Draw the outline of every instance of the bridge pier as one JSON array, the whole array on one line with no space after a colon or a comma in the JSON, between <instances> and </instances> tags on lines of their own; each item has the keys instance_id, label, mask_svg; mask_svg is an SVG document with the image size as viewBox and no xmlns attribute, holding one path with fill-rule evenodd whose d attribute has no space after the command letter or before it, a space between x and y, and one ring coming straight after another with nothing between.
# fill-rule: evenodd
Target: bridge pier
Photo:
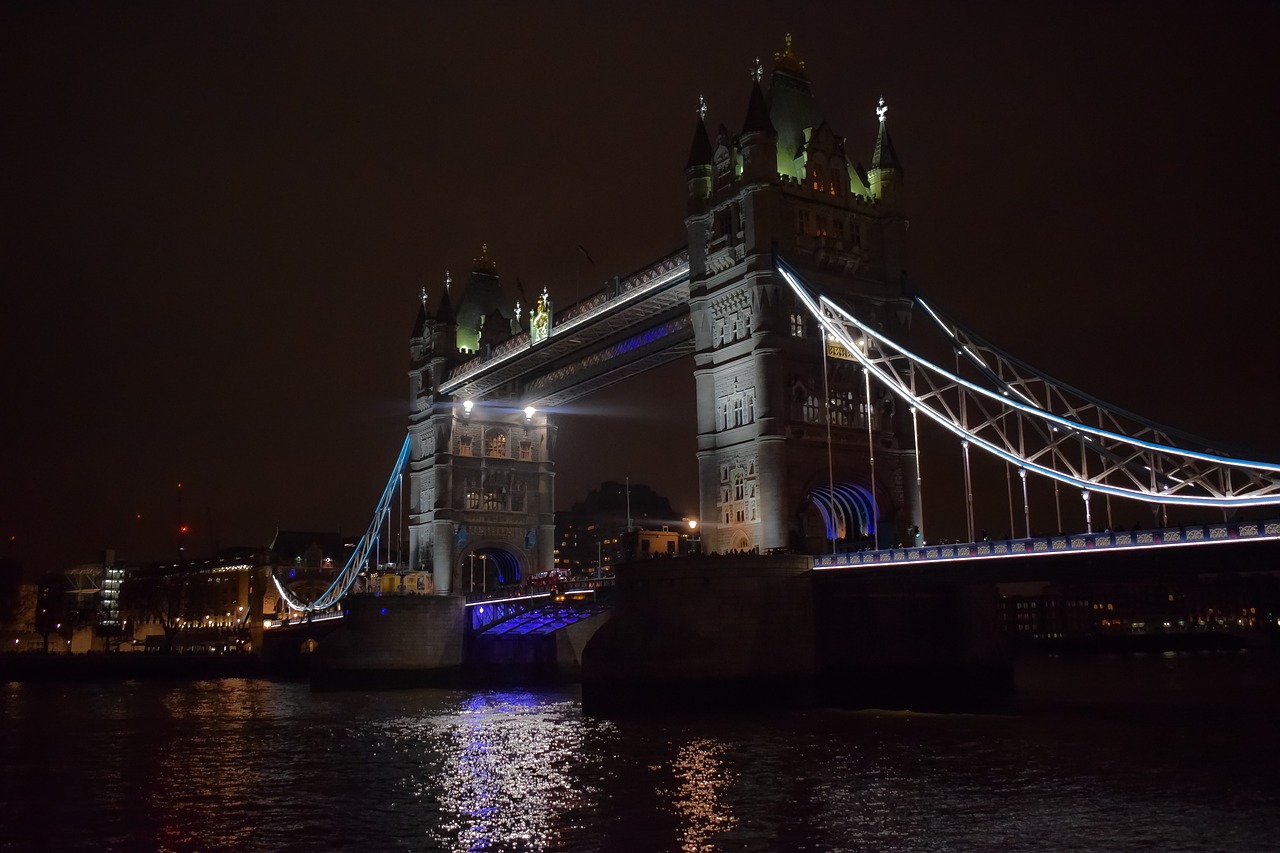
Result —
<instances>
[{"instance_id":1,"label":"bridge pier","mask_svg":"<svg viewBox=\"0 0 1280 853\"><path fill-rule=\"evenodd\" d=\"M971 708L1012 691L1012 661L1001 635L995 586L942 582L921 583L904 573L900 578L867 580L823 576L810 570L806 556L743 556L627 564L619 567L615 616L596 633L583 652L583 706L589 713L612 713L670 708L832 704L836 706L949 709Z\"/></svg>"},{"instance_id":2,"label":"bridge pier","mask_svg":"<svg viewBox=\"0 0 1280 853\"><path fill-rule=\"evenodd\" d=\"M347 611L341 627L319 644L310 662L312 689L348 689L448 685L461 680L464 647L465 599L459 595L404 595L400 596L351 596L344 601Z\"/></svg>"}]
</instances>

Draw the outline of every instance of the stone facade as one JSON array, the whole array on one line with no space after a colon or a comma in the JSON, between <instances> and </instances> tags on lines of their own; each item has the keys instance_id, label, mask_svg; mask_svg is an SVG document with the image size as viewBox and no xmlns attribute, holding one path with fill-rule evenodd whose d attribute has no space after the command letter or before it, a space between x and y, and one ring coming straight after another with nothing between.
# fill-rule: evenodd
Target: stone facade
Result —
<instances>
[{"instance_id":1,"label":"stone facade","mask_svg":"<svg viewBox=\"0 0 1280 853\"><path fill-rule=\"evenodd\" d=\"M704 547L708 551L790 549L814 552L829 548L827 526L817 505L829 489L828 466L849 499L838 501L833 534L849 543L874 537L884 544L904 540L919 514L910 419L883 388L867 388L856 361L823 357L821 330L775 271L775 253L868 322L900 338L910 320L910 300L904 296L906 219L903 208L902 175L882 113L872 169L865 171L846 155L844 143L823 119L802 64L787 46L766 88L754 82L742 131L735 136L722 126L713 144L700 116L687 168L691 315L695 333L699 480ZM875 476L872 484L871 448L875 451ZM831 422L829 462L826 419Z\"/></svg>"},{"instance_id":2,"label":"stone facade","mask_svg":"<svg viewBox=\"0 0 1280 853\"><path fill-rule=\"evenodd\" d=\"M553 458L555 427L547 413L523 411L516 400L499 398L473 401L438 392L449 371L471 355L458 345L463 336L449 305L447 293L434 318L422 308L411 339L410 414L411 453L406 474L410 505L408 570L431 573L433 593L446 594L515 581L553 566L554 520ZM471 277L485 286L485 299L494 303L498 286L490 261L483 271ZM462 305L475 302L464 292Z\"/></svg>"}]
</instances>

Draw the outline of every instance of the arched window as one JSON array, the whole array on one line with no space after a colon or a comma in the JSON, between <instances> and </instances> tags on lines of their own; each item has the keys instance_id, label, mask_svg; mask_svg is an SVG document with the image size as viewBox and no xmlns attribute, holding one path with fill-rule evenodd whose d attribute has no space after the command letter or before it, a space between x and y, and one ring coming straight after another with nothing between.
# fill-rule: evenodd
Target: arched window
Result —
<instances>
[{"instance_id":1,"label":"arched window","mask_svg":"<svg viewBox=\"0 0 1280 853\"><path fill-rule=\"evenodd\" d=\"M460 436L459 441L458 454L461 456L472 456L472 436L465 434Z\"/></svg>"},{"instance_id":2,"label":"arched window","mask_svg":"<svg viewBox=\"0 0 1280 853\"><path fill-rule=\"evenodd\" d=\"M794 312L790 314L791 333L793 337L801 338L805 337L805 320L802 314Z\"/></svg>"},{"instance_id":3,"label":"arched window","mask_svg":"<svg viewBox=\"0 0 1280 853\"><path fill-rule=\"evenodd\" d=\"M496 458L505 458L507 454L506 449L507 436L502 430L496 429L492 429L486 435L486 456Z\"/></svg>"},{"instance_id":4,"label":"arched window","mask_svg":"<svg viewBox=\"0 0 1280 853\"><path fill-rule=\"evenodd\" d=\"M818 398L814 395L810 395L805 398L803 409L803 417L806 422L811 423L818 423L820 419L820 407Z\"/></svg>"},{"instance_id":5,"label":"arched window","mask_svg":"<svg viewBox=\"0 0 1280 853\"><path fill-rule=\"evenodd\" d=\"M510 494L510 510L514 512L525 512L525 507L526 491L524 482L520 480L514 480L511 485Z\"/></svg>"},{"instance_id":6,"label":"arched window","mask_svg":"<svg viewBox=\"0 0 1280 853\"><path fill-rule=\"evenodd\" d=\"M487 488L484 494L484 508L490 511L494 511L503 509L503 496L501 490L494 488Z\"/></svg>"}]
</instances>

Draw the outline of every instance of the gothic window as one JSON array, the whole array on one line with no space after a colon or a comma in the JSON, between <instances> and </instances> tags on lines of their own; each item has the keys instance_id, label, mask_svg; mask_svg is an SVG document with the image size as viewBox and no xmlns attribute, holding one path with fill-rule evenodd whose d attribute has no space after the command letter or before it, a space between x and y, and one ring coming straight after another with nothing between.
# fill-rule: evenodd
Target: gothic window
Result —
<instances>
[{"instance_id":1,"label":"gothic window","mask_svg":"<svg viewBox=\"0 0 1280 853\"><path fill-rule=\"evenodd\" d=\"M755 418L754 407L754 395L748 395L746 398L746 423L754 423Z\"/></svg>"},{"instance_id":2,"label":"gothic window","mask_svg":"<svg viewBox=\"0 0 1280 853\"><path fill-rule=\"evenodd\" d=\"M735 427L744 425L744 402L743 398L739 397L733 401L733 421Z\"/></svg>"},{"instance_id":3,"label":"gothic window","mask_svg":"<svg viewBox=\"0 0 1280 853\"><path fill-rule=\"evenodd\" d=\"M859 247L862 243L862 234L860 222L851 219L848 223L849 241L852 246Z\"/></svg>"},{"instance_id":4,"label":"gothic window","mask_svg":"<svg viewBox=\"0 0 1280 853\"><path fill-rule=\"evenodd\" d=\"M523 481L516 480L511 484L510 499L510 509L514 512L524 512L526 495L525 490L525 485Z\"/></svg>"},{"instance_id":5,"label":"gothic window","mask_svg":"<svg viewBox=\"0 0 1280 853\"><path fill-rule=\"evenodd\" d=\"M853 391L837 391L833 393L832 406L832 424L838 426L851 426L854 422L854 414L856 407Z\"/></svg>"},{"instance_id":6,"label":"gothic window","mask_svg":"<svg viewBox=\"0 0 1280 853\"><path fill-rule=\"evenodd\" d=\"M459 443L458 454L461 456L472 456L472 436L468 435L462 435L459 439Z\"/></svg>"},{"instance_id":7,"label":"gothic window","mask_svg":"<svg viewBox=\"0 0 1280 853\"><path fill-rule=\"evenodd\" d=\"M805 337L805 323L803 315L797 312L793 312L790 316L791 332L793 337L801 338Z\"/></svg>"},{"instance_id":8,"label":"gothic window","mask_svg":"<svg viewBox=\"0 0 1280 853\"><path fill-rule=\"evenodd\" d=\"M734 483L734 500L742 500L745 496L745 479L742 471L735 472Z\"/></svg>"},{"instance_id":9,"label":"gothic window","mask_svg":"<svg viewBox=\"0 0 1280 853\"><path fill-rule=\"evenodd\" d=\"M480 505L480 491L479 486L476 480L469 477L466 481L466 489L465 500L467 509L478 509Z\"/></svg>"},{"instance_id":10,"label":"gothic window","mask_svg":"<svg viewBox=\"0 0 1280 853\"><path fill-rule=\"evenodd\" d=\"M834 168L830 170L831 181L830 179L829 191L832 196L838 195L838 191L840 186L839 171Z\"/></svg>"},{"instance_id":11,"label":"gothic window","mask_svg":"<svg viewBox=\"0 0 1280 853\"><path fill-rule=\"evenodd\" d=\"M813 423L819 422L820 416L820 411L819 402L815 395L808 395L804 401L803 410L803 418L806 422Z\"/></svg>"},{"instance_id":12,"label":"gothic window","mask_svg":"<svg viewBox=\"0 0 1280 853\"><path fill-rule=\"evenodd\" d=\"M809 234L811 230L810 217L809 211L803 209L800 210L798 215L799 221L799 230L801 234Z\"/></svg>"},{"instance_id":13,"label":"gothic window","mask_svg":"<svg viewBox=\"0 0 1280 853\"><path fill-rule=\"evenodd\" d=\"M831 423L837 427L847 427L854 422L855 405L854 400L854 391L838 391L832 396L831 405Z\"/></svg>"},{"instance_id":14,"label":"gothic window","mask_svg":"<svg viewBox=\"0 0 1280 853\"><path fill-rule=\"evenodd\" d=\"M519 441L519 459L525 461L531 461L533 457L532 448L532 441L527 439Z\"/></svg>"},{"instance_id":15,"label":"gothic window","mask_svg":"<svg viewBox=\"0 0 1280 853\"><path fill-rule=\"evenodd\" d=\"M484 509L492 511L502 509L502 493L497 489L493 488L485 489L484 496Z\"/></svg>"},{"instance_id":16,"label":"gothic window","mask_svg":"<svg viewBox=\"0 0 1280 853\"><path fill-rule=\"evenodd\" d=\"M507 454L506 449L507 436L502 430L495 429L489 431L486 435L486 454L489 457L500 458L505 458Z\"/></svg>"},{"instance_id":17,"label":"gothic window","mask_svg":"<svg viewBox=\"0 0 1280 853\"><path fill-rule=\"evenodd\" d=\"M816 235L822 237L828 236L829 228L829 219L825 216L818 216L816 219Z\"/></svg>"}]
</instances>

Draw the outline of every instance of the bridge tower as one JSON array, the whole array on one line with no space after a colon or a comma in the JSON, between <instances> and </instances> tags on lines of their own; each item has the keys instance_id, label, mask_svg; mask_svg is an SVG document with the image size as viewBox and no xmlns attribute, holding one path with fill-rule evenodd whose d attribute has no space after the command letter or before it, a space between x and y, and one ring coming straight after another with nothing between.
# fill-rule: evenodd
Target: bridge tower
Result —
<instances>
[{"instance_id":1,"label":"bridge tower","mask_svg":"<svg viewBox=\"0 0 1280 853\"><path fill-rule=\"evenodd\" d=\"M518 400L499 396L476 400L458 398L438 390L453 370L520 331L519 304L506 298L486 246L468 280L457 309L453 308L448 277L435 314L427 310L425 293L410 340L410 418L411 450L407 471L410 506L409 531L409 571L431 573L434 593L448 594L513 582L553 566L554 531L553 450L555 427L546 413L523 408Z\"/></svg>"},{"instance_id":2,"label":"bridge tower","mask_svg":"<svg viewBox=\"0 0 1280 853\"><path fill-rule=\"evenodd\" d=\"M869 171L858 164L826 121L789 36L766 87L757 61L741 132L734 135L722 125L712 141L701 106L687 165L691 316L695 334L699 483L704 546L708 551L791 548L820 553L842 539L848 547L873 538L882 546L907 541L921 514L911 419L884 389L867 385L860 368L836 347L824 352L823 334L774 269L775 253L866 321L900 338L910 322L910 300L904 297L906 234L902 169L889 136L883 100L878 111L879 130Z\"/></svg>"}]
</instances>

